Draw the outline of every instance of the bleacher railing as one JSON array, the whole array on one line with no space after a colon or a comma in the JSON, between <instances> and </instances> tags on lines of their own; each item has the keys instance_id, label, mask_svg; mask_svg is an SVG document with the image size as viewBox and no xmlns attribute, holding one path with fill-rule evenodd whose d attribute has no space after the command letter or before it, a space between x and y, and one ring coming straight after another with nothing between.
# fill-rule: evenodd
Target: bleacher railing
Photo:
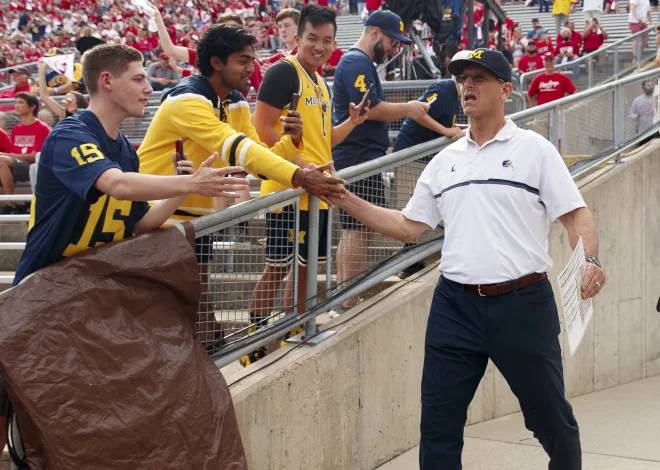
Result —
<instances>
[{"instance_id":1,"label":"bleacher railing","mask_svg":"<svg viewBox=\"0 0 660 470\"><path fill-rule=\"evenodd\" d=\"M10 70L17 68L25 68L32 74L36 74L38 62L31 62L23 64L2 68L0 68L0 89L6 88L12 85L11 79L11 75Z\"/></svg>"},{"instance_id":2,"label":"bleacher railing","mask_svg":"<svg viewBox=\"0 0 660 470\"><path fill-rule=\"evenodd\" d=\"M628 36L611 44L604 46L593 52L586 54L571 62L556 65L556 70L570 75L578 90L582 91L591 88L596 85L617 79L639 69L642 64L654 58L656 53L655 40L655 25L644 30ZM519 78L518 90L526 92L533 79L545 70L540 69L521 74Z\"/></svg>"},{"instance_id":3,"label":"bleacher railing","mask_svg":"<svg viewBox=\"0 0 660 470\"><path fill-rule=\"evenodd\" d=\"M443 227L428 233L422 242L401 252L403 245L396 241L371 233L330 209L327 233L320 233L319 200L311 197L309 213L310 225L305 237L309 255L305 269L307 294L302 314L296 313L296 292L286 294L286 277L290 278L294 287L302 271L297 251L293 253L290 266L284 266L278 276L264 277L266 250L264 243L269 234L264 220L268 214L290 205L293 220L290 230L271 231L271 237L286 237L295 247L300 221L300 190L287 190L234 206L217 213L193 220L200 255L207 256L202 274L203 296L197 328L217 364L222 366L259 347L271 347L295 327L305 323L304 338L313 338L318 332L317 317L370 289L377 288L393 273L441 250ZM573 175L583 175L602 165L615 161L623 150L658 131L660 114L659 87L660 69L655 69L596 87L554 102L519 112L509 116L520 127L532 129L547 138L560 150ZM445 138L439 138L341 171L337 174L351 183L362 183L362 190L379 200L380 205L395 209L402 209L414 190L415 183L429 159L451 142ZM655 116L633 115L633 103L654 99ZM656 85L653 97L644 96L641 84L649 79ZM325 243L327 259L324 265L315 257L320 243ZM338 242L343 236L342 243L339 264L337 260ZM255 286L266 286L267 296ZM282 279L274 285L267 285L273 279Z\"/></svg>"}]
</instances>

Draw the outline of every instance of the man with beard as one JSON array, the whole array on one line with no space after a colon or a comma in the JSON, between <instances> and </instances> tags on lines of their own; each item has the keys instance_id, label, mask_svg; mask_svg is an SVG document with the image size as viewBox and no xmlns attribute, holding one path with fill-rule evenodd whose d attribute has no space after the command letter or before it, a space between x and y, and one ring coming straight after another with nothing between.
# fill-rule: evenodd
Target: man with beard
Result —
<instances>
[{"instance_id":1,"label":"man with beard","mask_svg":"<svg viewBox=\"0 0 660 470\"><path fill-rule=\"evenodd\" d=\"M299 154L301 150L301 121L299 115L292 113L282 119L286 133L277 142L271 142L270 150L260 142L252 124L248 105L240 93L249 89L255 54L256 39L243 28L217 26L209 29L202 38L197 49L198 64L201 74L184 79L163 94L161 104L148 129L138 152L141 172L153 174L168 174L176 140L183 139L186 156L198 165L210 151L219 151L218 166L239 165L253 175L275 181L285 187L299 186L318 196L340 195L345 192L342 182L323 173L324 168L316 169L301 168L287 160ZM193 195L185 199L174 215L186 219L208 214L214 211L213 198ZM210 351L217 341L223 341L214 334L222 329L214 327L215 322L212 310L199 319L198 333L203 335L202 341ZM198 248L200 261L208 261L212 242L201 239Z\"/></svg>"},{"instance_id":2,"label":"man with beard","mask_svg":"<svg viewBox=\"0 0 660 470\"><path fill-rule=\"evenodd\" d=\"M344 54L336 70L333 86L333 121L335 125L346 120L349 113L349 103L359 103L367 92L370 105L369 118L359 129L351 132L343 142L334 148L333 157L337 171L385 155L389 143L387 122L394 121L407 117L418 120L429 110L429 103L415 100L404 103L392 103L384 101L383 91L374 63L381 64L396 53L400 43L411 43L410 39L403 34L403 23L400 17L391 11L382 10L372 13L366 21L364 30L358 42ZM365 263L369 237L369 230L348 214L341 213L342 233L337 255L338 285L358 275L362 270ZM374 175L350 185L350 190L361 197L377 205L384 205L384 189L381 175ZM343 306L348 307L355 305L355 299L348 299Z\"/></svg>"},{"instance_id":3,"label":"man with beard","mask_svg":"<svg viewBox=\"0 0 660 470\"><path fill-rule=\"evenodd\" d=\"M656 97L652 96L654 95L655 85L654 80L649 79L642 82L642 87L643 93L635 98L632 103L629 112L629 117L636 122L636 131L638 134L652 127L654 123L655 107Z\"/></svg>"}]
</instances>

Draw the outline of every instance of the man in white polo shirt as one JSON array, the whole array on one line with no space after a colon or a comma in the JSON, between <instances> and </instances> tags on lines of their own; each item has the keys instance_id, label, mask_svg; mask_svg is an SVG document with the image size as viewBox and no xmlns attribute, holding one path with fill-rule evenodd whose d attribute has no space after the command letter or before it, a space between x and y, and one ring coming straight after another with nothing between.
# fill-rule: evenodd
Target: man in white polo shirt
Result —
<instances>
[{"instance_id":1,"label":"man in white polo shirt","mask_svg":"<svg viewBox=\"0 0 660 470\"><path fill-rule=\"evenodd\" d=\"M450 62L449 69L459 82L462 108L471 121L465 136L443 150L425 167L410 201L402 212L374 206L351 194L334 202L372 229L405 242L416 241L426 230L435 228L442 219L445 225L445 238L440 269L443 274L435 291L427 327L422 387L420 469L460 470L466 412L490 358L502 373L521 404L526 427L532 431L550 457L549 470L577 470L581 468L579 429L565 395L559 339L560 326L552 289L545 273L552 264L548 252L549 225L558 218L566 229L572 247L582 236L588 263L582 286L582 297L596 296L606 279L597 257L598 239L593 219L559 153L546 139L505 119L504 104L511 91L511 68L502 53L481 48Z\"/></svg>"}]
</instances>

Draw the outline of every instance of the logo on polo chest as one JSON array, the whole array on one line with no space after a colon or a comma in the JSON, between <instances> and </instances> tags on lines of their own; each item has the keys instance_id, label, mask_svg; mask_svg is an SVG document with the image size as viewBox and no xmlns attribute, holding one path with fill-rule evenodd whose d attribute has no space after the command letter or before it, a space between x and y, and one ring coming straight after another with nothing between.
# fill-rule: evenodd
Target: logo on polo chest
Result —
<instances>
[{"instance_id":1,"label":"logo on polo chest","mask_svg":"<svg viewBox=\"0 0 660 470\"><path fill-rule=\"evenodd\" d=\"M510 160L506 160L502 161L502 167L506 168L510 168L513 169L513 162Z\"/></svg>"}]
</instances>

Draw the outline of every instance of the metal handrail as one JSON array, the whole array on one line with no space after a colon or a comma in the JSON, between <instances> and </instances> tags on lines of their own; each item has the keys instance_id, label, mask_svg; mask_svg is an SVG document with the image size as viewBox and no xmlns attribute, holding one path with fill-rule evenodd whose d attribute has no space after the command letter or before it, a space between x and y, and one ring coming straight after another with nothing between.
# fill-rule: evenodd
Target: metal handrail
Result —
<instances>
[{"instance_id":1,"label":"metal handrail","mask_svg":"<svg viewBox=\"0 0 660 470\"><path fill-rule=\"evenodd\" d=\"M574 103L601 93L608 90L612 90L617 87L644 80L648 78L653 78L660 75L660 69L656 68L650 70L623 78L613 82L608 82L562 98L557 100L530 108L514 114L510 116L513 121L528 118L538 114L542 114L554 108L562 107L567 104Z\"/></svg>"},{"instance_id":2,"label":"metal handrail","mask_svg":"<svg viewBox=\"0 0 660 470\"><path fill-rule=\"evenodd\" d=\"M619 46L629 42L633 43L638 37L651 32L656 28L657 24L648 27L644 30L638 32L625 37L582 56L573 61L556 65L555 68L560 71L569 70L574 67L584 64L589 64L593 58L597 57L605 52L606 53L613 49L618 53ZM527 84L537 75L543 73L543 69L539 69L527 72L520 75L518 84L521 90L525 90ZM641 54L637 54L637 62L634 68L637 68L642 60ZM615 78L626 71L616 72ZM589 85L590 87L594 84L590 81Z\"/></svg>"},{"instance_id":3,"label":"metal handrail","mask_svg":"<svg viewBox=\"0 0 660 470\"><path fill-rule=\"evenodd\" d=\"M324 301L312 307L301 315L290 315L282 321L262 329L238 342L229 345L218 353L211 355L216 367L223 367L237 360L241 357L258 348L269 344L276 339L281 337L289 330L302 322L307 323L321 313L328 311L339 305L345 300L355 296L373 287L402 269L425 259L438 253L442 250L444 238L438 238L412 248L405 253L405 259L398 254L389 259L368 274L357 279L348 286L332 295ZM607 155L592 160L584 167L572 169L570 174L577 180L592 172L603 164L617 157L624 151L634 146L644 139L658 132L660 124L656 124L654 128L646 131L632 142L621 148ZM361 170L354 167L341 173L342 177L349 178L356 173L366 171L370 174L373 169L366 166Z\"/></svg>"}]
</instances>

